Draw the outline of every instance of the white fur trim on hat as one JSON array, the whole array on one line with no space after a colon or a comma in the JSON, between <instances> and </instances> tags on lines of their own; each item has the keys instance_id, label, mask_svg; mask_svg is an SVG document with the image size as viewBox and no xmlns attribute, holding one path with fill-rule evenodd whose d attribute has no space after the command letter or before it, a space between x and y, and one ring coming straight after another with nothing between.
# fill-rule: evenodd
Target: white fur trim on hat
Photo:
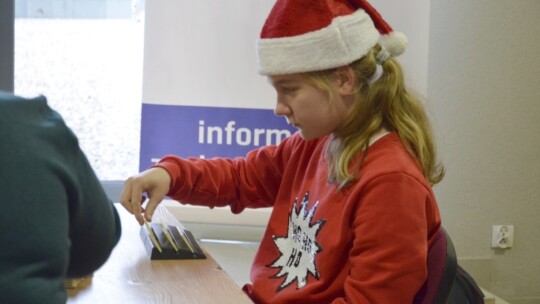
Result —
<instances>
[{"instance_id":1,"label":"white fur trim on hat","mask_svg":"<svg viewBox=\"0 0 540 304\"><path fill-rule=\"evenodd\" d=\"M258 70L261 75L280 75L316 71L334 68L348 64L364 56L378 42L380 35L372 20L366 12L360 9L351 14L344 16L335 17L330 25L324 28L294 37L266 38L257 40Z\"/></svg>"}]
</instances>

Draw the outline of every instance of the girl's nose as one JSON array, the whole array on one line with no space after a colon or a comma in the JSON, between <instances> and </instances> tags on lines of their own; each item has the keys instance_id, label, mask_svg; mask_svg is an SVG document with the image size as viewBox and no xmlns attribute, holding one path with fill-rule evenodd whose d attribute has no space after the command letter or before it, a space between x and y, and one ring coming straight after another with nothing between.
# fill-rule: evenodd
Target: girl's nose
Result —
<instances>
[{"instance_id":1,"label":"girl's nose","mask_svg":"<svg viewBox=\"0 0 540 304\"><path fill-rule=\"evenodd\" d=\"M278 100L275 107L274 111L275 115L280 116L287 116L291 114L291 111L289 107L283 103Z\"/></svg>"}]
</instances>

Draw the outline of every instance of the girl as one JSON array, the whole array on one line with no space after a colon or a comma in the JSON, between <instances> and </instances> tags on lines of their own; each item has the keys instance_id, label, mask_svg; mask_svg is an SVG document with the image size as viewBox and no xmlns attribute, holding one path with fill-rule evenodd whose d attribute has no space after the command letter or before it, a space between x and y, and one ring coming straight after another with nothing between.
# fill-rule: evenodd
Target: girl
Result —
<instances>
[{"instance_id":1,"label":"girl","mask_svg":"<svg viewBox=\"0 0 540 304\"><path fill-rule=\"evenodd\" d=\"M273 207L269 223L252 266L250 283L243 290L257 303L411 303L427 277L426 261L428 249L441 224L438 208L431 187L443 178L443 168L437 164L433 139L428 121L421 103L407 91L400 66L394 56L403 51L407 41L387 25L376 11L365 1L278 0L267 19L258 42L259 72L267 77L277 93L276 113L300 130L276 146L268 146L252 151L242 158L184 159L171 155L165 157L154 167L127 180L120 201L143 224L143 216L149 221L156 207L165 196L187 203L212 207L228 205L235 214L247 208ZM143 211L141 198L145 191L150 200Z\"/></svg>"}]
</instances>

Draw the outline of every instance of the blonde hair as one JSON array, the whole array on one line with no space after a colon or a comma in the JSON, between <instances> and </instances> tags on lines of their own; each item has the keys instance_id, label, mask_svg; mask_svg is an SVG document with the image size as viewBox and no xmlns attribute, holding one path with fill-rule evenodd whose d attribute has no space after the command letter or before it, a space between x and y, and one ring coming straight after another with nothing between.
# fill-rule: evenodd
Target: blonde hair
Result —
<instances>
[{"instance_id":1,"label":"blonde hair","mask_svg":"<svg viewBox=\"0 0 540 304\"><path fill-rule=\"evenodd\" d=\"M382 74L376 81L369 83L376 71L377 63L374 55L381 49L377 44L369 53L362 58L350 64L356 77L356 101L351 112L342 127L335 131L332 138L327 147L326 153L328 164L329 182L339 184L341 189L353 183L358 177L360 167L368 151L370 138L383 127L397 133L410 154L418 161L422 168L424 176L433 185L441 181L445 173L442 165L437 163L435 143L429 120L426 114L422 103L419 98L409 93L406 87L401 67L397 60L390 58L382 64ZM306 73L308 77L319 88L329 94L331 101L335 95L330 86L330 80L336 69ZM360 153L360 159L351 170L351 164Z\"/></svg>"}]
</instances>

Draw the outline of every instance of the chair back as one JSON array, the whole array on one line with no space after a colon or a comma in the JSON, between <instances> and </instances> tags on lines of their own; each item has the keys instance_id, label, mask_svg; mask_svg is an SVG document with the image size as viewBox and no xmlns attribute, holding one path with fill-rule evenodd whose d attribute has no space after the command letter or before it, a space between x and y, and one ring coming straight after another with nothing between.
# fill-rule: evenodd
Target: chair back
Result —
<instances>
[{"instance_id":1,"label":"chair back","mask_svg":"<svg viewBox=\"0 0 540 304\"><path fill-rule=\"evenodd\" d=\"M432 245L428 250L427 265L428 274L425 283L415 297L413 304L445 304L455 279L457 268L457 260L455 250L451 239L443 227L441 227Z\"/></svg>"}]
</instances>

